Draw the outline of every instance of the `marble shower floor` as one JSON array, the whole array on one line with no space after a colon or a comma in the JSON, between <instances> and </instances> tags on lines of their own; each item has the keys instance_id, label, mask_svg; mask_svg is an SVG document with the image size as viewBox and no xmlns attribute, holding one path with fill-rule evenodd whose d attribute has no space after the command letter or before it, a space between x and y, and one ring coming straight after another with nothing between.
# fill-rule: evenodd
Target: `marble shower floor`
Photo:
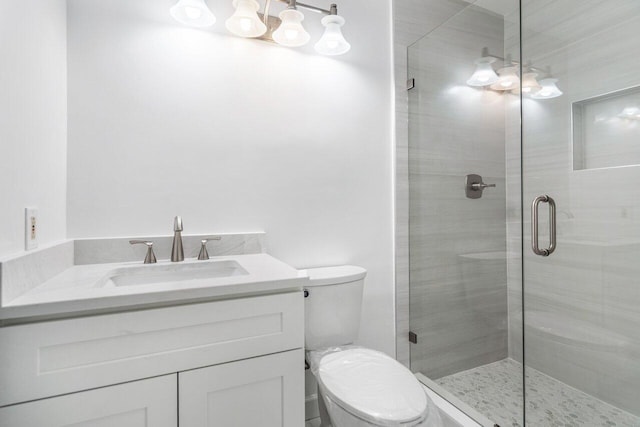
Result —
<instances>
[{"instance_id":1,"label":"marble shower floor","mask_svg":"<svg viewBox=\"0 0 640 427\"><path fill-rule=\"evenodd\" d=\"M590 396L534 369L527 369L527 425L534 427L546 427L623 426L640 427L640 418ZM435 380L448 391L483 414L502 427L513 426L521 426L522 401L521 364L511 359L506 359L461 372Z\"/></svg>"}]
</instances>

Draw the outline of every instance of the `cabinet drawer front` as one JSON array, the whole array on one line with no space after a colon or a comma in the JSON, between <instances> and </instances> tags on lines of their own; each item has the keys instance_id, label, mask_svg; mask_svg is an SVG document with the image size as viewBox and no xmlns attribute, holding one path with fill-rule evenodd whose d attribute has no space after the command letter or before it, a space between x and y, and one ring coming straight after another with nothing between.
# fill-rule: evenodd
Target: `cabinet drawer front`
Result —
<instances>
[{"instance_id":1,"label":"cabinet drawer front","mask_svg":"<svg viewBox=\"0 0 640 427\"><path fill-rule=\"evenodd\" d=\"M92 390L6 407L0 409L0 426L5 427L17 426L24 427L61 427L65 426L82 427L177 427L177 376L176 374Z\"/></svg>"},{"instance_id":2,"label":"cabinet drawer front","mask_svg":"<svg viewBox=\"0 0 640 427\"><path fill-rule=\"evenodd\" d=\"M265 356L179 373L179 426L184 427L228 427L232 426L289 427L299 427L304 425L304 351L300 349L282 353Z\"/></svg>"},{"instance_id":3,"label":"cabinet drawer front","mask_svg":"<svg viewBox=\"0 0 640 427\"><path fill-rule=\"evenodd\" d=\"M221 301L23 325L0 328L0 406L184 370L303 347L304 328L302 292Z\"/></svg>"}]
</instances>

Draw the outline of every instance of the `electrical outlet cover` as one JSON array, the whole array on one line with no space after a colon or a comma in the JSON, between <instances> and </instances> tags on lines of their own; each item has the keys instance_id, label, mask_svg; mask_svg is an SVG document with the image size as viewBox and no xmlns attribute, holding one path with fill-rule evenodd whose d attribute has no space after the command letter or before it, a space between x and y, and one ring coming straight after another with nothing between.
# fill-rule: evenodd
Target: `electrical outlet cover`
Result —
<instances>
[{"instance_id":1,"label":"electrical outlet cover","mask_svg":"<svg viewBox=\"0 0 640 427\"><path fill-rule=\"evenodd\" d=\"M25 208L25 250L29 250L37 248L38 244L38 222L37 220L38 212L37 208Z\"/></svg>"}]
</instances>

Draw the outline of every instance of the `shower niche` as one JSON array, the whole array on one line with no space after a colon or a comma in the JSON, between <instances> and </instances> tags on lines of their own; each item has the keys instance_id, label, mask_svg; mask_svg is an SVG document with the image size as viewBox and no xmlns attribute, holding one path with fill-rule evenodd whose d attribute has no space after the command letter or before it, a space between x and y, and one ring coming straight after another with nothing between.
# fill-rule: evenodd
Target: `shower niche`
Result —
<instances>
[{"instance_id":1,"label":"shower niche","mask_svg":"<svg viewBox=\"0 0 640 427\"><path fill-rule=\"evenodd\" d=\"M578 101L572 103L573 130L572 134L573 152L573 170L595 169L640 165L640 98L640 86L633 87Z\"/></svg>"}]
</instances>

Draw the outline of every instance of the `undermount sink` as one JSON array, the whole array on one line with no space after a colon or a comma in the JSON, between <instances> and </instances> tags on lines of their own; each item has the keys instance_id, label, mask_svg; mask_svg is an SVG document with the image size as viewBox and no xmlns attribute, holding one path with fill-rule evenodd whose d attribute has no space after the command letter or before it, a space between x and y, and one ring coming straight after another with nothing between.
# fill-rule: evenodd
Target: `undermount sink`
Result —
<instances>
[{"instance_id":1,"label":"undermount sink","mask_svg":"<svg viewBox=\"0 0 640 427\"><path fill-rule=\"evenodd\" d=\"M235 261L231 260L197 263L178 264L160 265L146 265L131 267L118 268L109 272L102 282L102 286L113 286L120 287L170 283L175 282L184 282L247 275L247 271Z\"/></svg>"}]
</instances>

